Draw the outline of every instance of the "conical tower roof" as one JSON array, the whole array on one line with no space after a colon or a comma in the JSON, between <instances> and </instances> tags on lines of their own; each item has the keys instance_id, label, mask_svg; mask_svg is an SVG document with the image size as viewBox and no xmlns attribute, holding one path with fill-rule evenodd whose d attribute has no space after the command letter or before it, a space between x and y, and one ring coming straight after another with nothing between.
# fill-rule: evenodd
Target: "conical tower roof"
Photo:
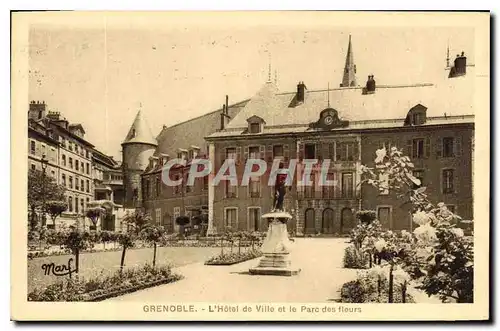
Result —
<instances>
[{"instance_id":1,"label":"conical tower roof","mask_svg":"<svg viewBox=\"0 0 500 331\"><path fill-rule=\"evenodd\" d=\"M341 87L346 87L357 86L356 75L356 66L354 63L354 58L351 40L351 35L349 35L349 40L348 47L345 64Z\"/></svg>"},{"instance_id":2,"label":"conical tower roof","mask_svg":"<svg viewBox=\"0 0 500 331\"><path fill-rule=\"evenodd\" d=\"M139 110L129 131L125 139L122 144L138 143L149 144L157 146L157 141L154 137L150 128L142 114L141 110Z\"/></svg>"}]
</instances>

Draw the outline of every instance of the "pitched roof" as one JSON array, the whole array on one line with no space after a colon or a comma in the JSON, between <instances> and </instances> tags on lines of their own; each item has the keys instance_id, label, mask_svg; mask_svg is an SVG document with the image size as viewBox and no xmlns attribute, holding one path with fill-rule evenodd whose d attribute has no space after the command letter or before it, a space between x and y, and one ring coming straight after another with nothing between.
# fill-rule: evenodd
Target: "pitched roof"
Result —
<instances>
[{"instance_id":1,"label":"pitched roof","mask_svg":"<svg viewBox=\"0 0 500 331\"><path fill-rule=\"evenodd\" d=\"M142 143L146 144L157 145L157 142L153 135L151 130L140 110L139 110L129 131L125 139L122 144L135 143Z\"/></svg>"},{"instance_id":2,"label":"pitched roof","mask_svg":"<svg viewBox=\"0 0 500 331\"><path fill-rule=\"evenodd\" d=\"M154 154L156 156L163 154L167 154L171 157L176 157L179 148L186 149L193 145L200 148L200 154L207 153L207 144L204 138L212 134L220 129L222 108L221 108L204 115L197 117L170 127L165 127L157 137L158 146ZM228 113L231 118L235 117L247 102L247 99L238 103L228 106Z\"/></svg>"},{"instance_id":3,"label":"pitched roof","mask_svg":"<svg viewBox=\"0 0 500 331\"><path fill-rule=\"evenodd\" d=\"M346 87L331 89L307 90L304 103L296 103L296 92L279 92L273 84L268 82L261 89L231 121L227 126L225 132L216 132L212 137L233 135L237 132L242 132L248 126L247 119L253 116L259 116L267 123L263 133L280 132L296 132L300 126L306 127L311 123L318 120L320 112L328 107L328 92L331 108L337 109L340 119L355 122L375 121L371 126L375 124L382 128L385 124L383 120L401 120L401 127L409 110L416 105L420 104L426 107L428 117L446 117L450 119L454 116L474 115L474 71L472 66L464 77L446 78L434 84L428 83L408 85L377 85L374 94L366 94L363 87ZM351 123L347 129L354 128Z\"/></svg>"}]
</instances>

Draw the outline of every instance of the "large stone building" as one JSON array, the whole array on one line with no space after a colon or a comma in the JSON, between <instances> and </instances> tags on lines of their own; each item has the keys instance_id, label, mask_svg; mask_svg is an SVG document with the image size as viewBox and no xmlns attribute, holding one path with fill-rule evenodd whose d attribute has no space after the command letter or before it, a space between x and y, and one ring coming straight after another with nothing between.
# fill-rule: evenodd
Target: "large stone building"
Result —
<instances>
[{"instance_id":1,"label":"large stone building","mask_svg":"<svg viewBox=\"0 0 500 331\"><path fill-rule=\"evenodd\" d=\"M110 184L117 193L119 199L122 184L120 179L113 182L106 182L105 178L94 177L97 169L103 169L103 176L107 176L111 172L121 175L121 171L116 169L117 164L102 153L96 150L94 145L85 139L85 130L81 124L72 124L58 112L48 111L46 102L30 101L28 115L28 163L29 169L42 170L42 158L47 159L46 175L54 178L55 182L66 187L65 197L68 207L59 220L59 224L74 224L75 222L84 223L84 215L88 204L96 199L95 185ZM102 166L109 163L107 168Z\"/></svg>"},{"instance_id":2,"label":"large stone building","mask_svg":"<svg viewBox=\"0 0 500 331\"><path fill-rule=\"evenodd\" d=\"M285 206L294 216L289 228L299 235L323 233L332 235L347 233L355 224L354 213L361 209L375 209L384 227L394 229L412 229L409 205L392 191L380 192L360 183L360 164L373 165L376 150L382 146L403 148L415 165L414 175L422 180L432 201L443 202L465 219L472 219L472 165L474 126L474 65L467 64L465 54L458 55L451 66L448 60L438 81L403 85L376 81L375 76L371 74L362 86L358 86L351 40L350 40L340 87L308 90L304 82L299 82L295 91L283 92L270 80L251 98L232 105L225 104L222 109L163 130L158 136L157 144L142 175L143 207L153 216L153 220L174 230L174 217L197 210L207 213L211 229L215 231L231 228L264 231L268 225L261 222L261 215L272 208L273 187L268 185L269 172L258 178L251 179L248 186L230 186L226 180L213 187L211 175L194 188L165 186L161 180L161 166L171 157L183 157L189 161L197 156L212 160L214 175L227 158L235 159L240 180L247 159L259 158L267 162L269 170L275 159L280 159L286 168L291 159L306 159L331 160L327 178L337 184L330 187L297 185L301 177L297 176L287 192ZM182 179L187 170L181 166L170 174ZM318 166L313 171L313 181L319 178Z\"/></svg>"}]
</instances>

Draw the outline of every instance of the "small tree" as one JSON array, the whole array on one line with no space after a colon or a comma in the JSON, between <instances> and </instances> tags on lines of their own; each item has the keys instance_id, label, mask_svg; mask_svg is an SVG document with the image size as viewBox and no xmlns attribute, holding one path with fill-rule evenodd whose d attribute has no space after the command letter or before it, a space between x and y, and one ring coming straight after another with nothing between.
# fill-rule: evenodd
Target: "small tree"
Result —
<instances>
[{"instance_id":1,"label":"small tree","mask_svg":"<svg viewBox=\"0 0 500 331\"><path fill-rule=\"evenodd\" d=\"M88 218L92 221L94 229L97 229L97 226L98 220L106 215L106 211L105 208L99 207L92 207L87 209L86 213L85 213Z\"/></svg>"},{"instance_id":2,"label":"small tree","mask_svg":"<svg viewBox=\"0 0 500 331\"><path fill-rule=\"evenodd\" d=\"M100 240L103 244L103 248L105 249L106 242L107 243L112 242L116 240L116 236L114 232L108 231L101 231L100 234Z\"/></svg>"},{"instance_id":3,"label":"small tree","mask_svg":"<svg viewBox=\"0 0 500 331\"><path fill-rule=\"evenodd\" d=\"M153 244L153 264L152 262L153 267L155 267L156 259L157 248L157 244L161 242L165 234L165 230L164 227L155 225L146 225L141 231L140 235L142 239L149 243Z\"/></svg>"},{"instance_id":4,"label":"small tree","mask_svg":"<svg viewBox=\"0 0 500 331\"><path fill-rule=\"evenodd\" d=\"M140 210L136 210L132 213L130 213L124 216L123 222L132 228L133 232L137 235L140 233L144 226L152 222L150 215Z\"/></svg>"},{"instance_id":5,"label":"small tree","mask_svg":"<svg viewBox=\"0 0 500 331\"><path fill-rule=\"evenodd\" d=\"M188 216L182 215L180 216L178 216L175 221L176 223L179 227L179 231L182 237L184 237L184 227L190 223L190 220Z\"/></svg>"},{"instance_id":6,"label":"small tree","mask_svg":"<svg viewBox=\"0 0 500 331\"><path fill-rule=\"evenodd\" d=\"M76 273L80 272L79 271L79 256L81 251L90 248L94 247L94 239L89 232L83 232L74 227L71 227L70 231L65 233L61 233L57 236L62 242L63 246L71 251L75 256L76 269Z\"/></svg>"},{"instance_id":7,"label":"small tree","mask_svg":"<svg viewBox=\"0 0 500 331\"><path fill-rule=\"evenodd\" d=\"M58 217L66 210L68 206L67 206L66 202L62 201L48 201L46 204L46 209L49 214L51 218L53 223L54 229L56 228L56 224L55 222L57 217Z\"/></svg>"},{"instance_id":8,"label":"small tree","mask_svg":"<svg viewBox=\"0 0 500 331\"><path fill-rule=\"evenodd\" d=\"M124 265L125 261L126 250L134 246L134 239L133 234L126 232L125 233L121 233L118 235L118 239L119 243L122 247L121 261L120 264L120 272L124 271L123 270Z\"/></svg>"},{"instance_id":9,"label":"small tree","mask_svg":"<svg viewBox=\"0 0 500 331\"><path fill-rule=\"evenodd\" d=\"M54 178L45 174L41 171L31 169L28 174L28 205L31 211L31 219L30 223L33 228L36 223L36 210L43 207L43 202L52 201L60 201L64 200L64 195L66 188L62 185L57 184ZM41 225L45 227L45 224Z\"/></svg>"}]
</instances>

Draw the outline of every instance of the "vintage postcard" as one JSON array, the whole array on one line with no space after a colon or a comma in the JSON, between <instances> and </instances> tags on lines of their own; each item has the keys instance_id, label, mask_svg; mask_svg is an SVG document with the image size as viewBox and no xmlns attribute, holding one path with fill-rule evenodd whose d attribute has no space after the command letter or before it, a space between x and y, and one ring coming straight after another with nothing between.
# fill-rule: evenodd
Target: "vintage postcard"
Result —
<instances>
[{"instance_id":1,"label":"vintage postcard","mask_svg":"<svg viewBox=\"0 0 500 331\"><path fill-rule=\"evenodd\" d=\"M12 320L237 321L348 321L489 320L489 240L490 16L488 12L249 12L157 12L12 12L12 299Z\"/></svg>"}]
</instances>

